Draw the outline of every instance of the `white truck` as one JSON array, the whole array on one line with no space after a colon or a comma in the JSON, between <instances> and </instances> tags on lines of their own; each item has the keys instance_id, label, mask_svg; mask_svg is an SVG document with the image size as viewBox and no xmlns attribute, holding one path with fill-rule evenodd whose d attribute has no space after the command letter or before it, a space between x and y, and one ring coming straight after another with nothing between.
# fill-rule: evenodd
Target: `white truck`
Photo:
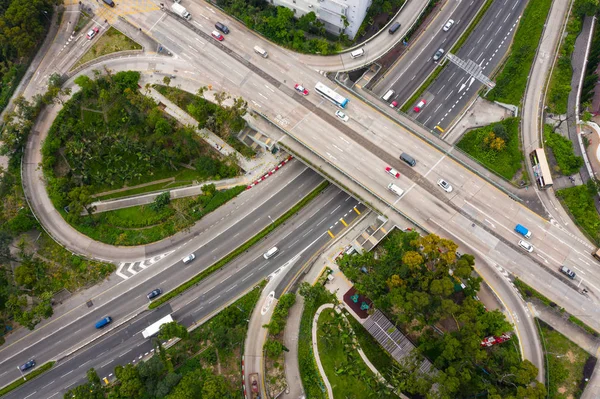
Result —
<instances>
[{"instance_id":1,"label":"white truck","mask_svg":"<svg viewBox=\"0 0 600 399\"><path fill-rule=\"evenodd\" d=\"M171 315L167 315L159 320L152 324L142 331L142 336L146 339L158 334L160 330L160 326L167 323L173 322Z\"/></svg>"},{"instance_id":2,"label":"white truck","mask_svg":"<svg viewBox=\"0 0 600 399\"><path fill-rule=\"evenodd\" d=\"M401 188L396 185L392 183L390 183L387 188L394 193L399 196L403 196L402 195L404 192Z\"/></svg>"},{"instance_id":3,"label":"white truck","mask_svg":"<svg viewBox=\"0 0 600 399\"><path fill-rule=\"evenodd\" d=\"M173 3L171 6L171 10L178 15L188 20L191 19L191 14L182 5L177 3Z\"/></svg>"}]
</instances>

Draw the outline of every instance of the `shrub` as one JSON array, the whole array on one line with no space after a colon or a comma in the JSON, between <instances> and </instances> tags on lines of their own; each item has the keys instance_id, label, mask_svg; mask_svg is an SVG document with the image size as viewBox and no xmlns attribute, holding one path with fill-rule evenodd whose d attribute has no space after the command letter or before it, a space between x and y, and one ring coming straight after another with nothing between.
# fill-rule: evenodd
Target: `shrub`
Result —
<instances>
[{"instance_id":1,"label":"shrub","mask_svg":"<svg viewBox=\"0 0 600 399\"><path fill-rule=\"evenodd\" d=\"M563 175L571 175L578 172L584 163L583 158L574 154L573 144L570 140L558 133L555 133L551 125L545 125L544 130L544 134L546 143L551 149L555 157L558 164L558 167Z\"/></svg>"}]
</instances>

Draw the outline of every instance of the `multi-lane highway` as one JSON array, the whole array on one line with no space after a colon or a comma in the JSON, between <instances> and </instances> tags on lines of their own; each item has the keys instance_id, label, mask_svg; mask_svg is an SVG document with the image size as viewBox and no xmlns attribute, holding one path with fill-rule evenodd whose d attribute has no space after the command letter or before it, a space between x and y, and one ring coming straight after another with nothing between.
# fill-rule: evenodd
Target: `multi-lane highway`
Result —
<instances>
[{"instance_id":1,"label":"multi-lane highway","mask_svg":"<svg viewBox=\"0 0 600 399\"><path fill-rule=\"evenodd\" d=\"M464 61L470 60L481 67L483 73L489 77L502 60L510 45L521 15L526 5L526 0L498 0L493 2L480 22L466 41L456 55ZM482 86L480 82L476 80L460 68L447 60L443 61L449 63L437 78L423 94L422 99L426 100L427 104L419 113L410 110L408 114L436 133L440 133L440 129L434 129L437 125L443 130L447 129L476 95Z\"/></svg>"},{"instance_id":2,"label":"multi-lane highway","mask_svg":"<svg viewBox=\"0 0 600 399\"><path fill-rule=\"evenodd\" d=\"M422 34L380 80L372 91L382 97L388 90L393 89L395 94L388 102L396 101L402 105L433 71L439 65L440 61L433 61L432 56L441 48L447 52L462 35L485 2L485 0L462 0L455 2L446 2L439 13ZM444 26L450 19L455 22L448 31L444 31Z\"/></svg>"},{"instance_id":3,"label":"multi-lane highway","mask_svg":"<svg viewBox=\"0 0 600 399\"><path fill-rule=\"evenodd\" d=\"M220 45L209 37L213 24L195 21L195 30L175 18L152 12L132 19L146 30L168 42L175 54L173 58L146 56L104 61L82 72L93 76L92 69L100 69L105 66L115 71L132 69L143 71L145 79L158 81L155 71L178 74L182 86L193 93L199 86L207 85L247 99L252 107L267 115L326 161L340 169L398 210L406 214L428 230L444 236L452 236L468 244L469 248L485 257L489 264L512 272L569 310L576 309L582 319L594 326L598 323L600 283L593 273L595 264L589 255L591 246L579 237L569 233L558 223L548 223L513 201L481 179L405 130L347 93L351 101L347 112L351 119L346 124L333 116L335 108L313 93L304 99L293 92L293 82L303 82L310 90L323 76L295 61L295 57L278 48L269 48L269 59L263 59L253 53L252 48L260 40L237 27ZM41 134L32 136L28 151L31 161L24 167L30 171L23 174L26 188L35 185L36 149L47 128L47 119L42 119L35 128ZM560 276L556 268L564 263L575 269L584 280L577 280L576 284L584 284L591 289L591 298L585 298L578 294L571 283ZM535 233L532 240L535 247L534 254L523 253L516 245L519 237L513 231L514 223L523 223ZM403 150L417 158L417 167L411 168L399 161L398 156ZM444 193L436 184L438 177L443 177L455 187L451 194ZM400 199L385 189L392 180L406 191ZM400 179L395 180L383 171L388 164L402 172ZM32 205L36 213L52 213L52 207L42 202ZM48 195L41 188L33 194L41 201ZM134 310L140 304L121 304ZM145 292L136 292L142 299Z\"/></svg>"},{"instance_id":4,"label":"multi-lane highway","mask_svg":"<svg viewBox=\"0 0 600 399\"><path fill-rule=\"evenodd\" d=\"M312 207L304 209L296 216L260 243L186 293L154 311L147 311L134 319L125 323L83 349L61 360L53 369L6 396L8 398L52 398L84 380L86 371L93 366L102 378L113 372L115 366L138 361L152 350L151 342L143 338L140 332L150 324L171 312L174 319L188 326L206 319L275 271L284 276L280 285L284 285L295 275L306 260L319 250L344 228L344 223L349 224L366 208L350 196L331 186L315 199ZM160 285L167 291L175 286L169 276L187 271L197 272L221 255L207 246L195 251L196 259L187 265L177 260L168 270L156 275L134 290L119 297L119 302L134 302L141 307L147 307L146 292ZM75 325L70 325L67 331L58 331L30 351L37 351L40 365L47 352L43 346L55 349L63 341L79 340L78 335L97 335L94 326L99 314L110 314L116 322L127 317L121 310L119 303L109 303L103 310L87 316ZM236 239L237 233L243 230L243 226L237 226L216 239L221 247L234 248L229 239ZM276 257L266 260L261 255L274 245L280 249ZM8 370L13 366L12 361L4 361L2 367ZM282 197L274 198L273 202L281 200L290 193L281 193ZM319 178L314 173L308 172L314 178Z\"/></svg>"}]
</instances>

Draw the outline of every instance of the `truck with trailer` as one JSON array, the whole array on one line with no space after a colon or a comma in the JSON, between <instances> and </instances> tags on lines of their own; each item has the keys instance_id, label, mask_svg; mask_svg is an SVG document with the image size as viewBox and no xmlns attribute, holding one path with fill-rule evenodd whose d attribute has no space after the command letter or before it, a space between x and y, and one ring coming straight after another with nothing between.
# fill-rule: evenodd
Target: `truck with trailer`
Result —
<instances>
[{"instance_id":1,"label":"truck with trailer","mask_svg":"<svg viewBox=\"0 0 600 399\"><path fill-rule=\"evenodd\" d=\"M260 391L258 373L253 373L249 375L251 386L251 398L254 399L260 399Z\"/></svg>"},{"instance_id":2,"label":"truck with trailer","mask_svg":"<svg viewBox=\"0 0 600 399\"><path fill-rule=\"evenodd\" d=\"M185 7L178 3L173 3L171 6L171 10L178 15L188 20L191 19L191 14L187 11Z\"/></svg>"},{"instance_id":3,"label":"truck with trailer","mask_svg":"<svg viewBox=\"0 0 600 399\"><path fill-rule=\"evenodd\" d=\"M172 315L168 315L158 320L158 321L152 324L142 331L142 334L144 338L149 338L158 334L160 330L160 327L164 324L169 323L174 321L171 316Z\"/></svg>"}]
</instances>

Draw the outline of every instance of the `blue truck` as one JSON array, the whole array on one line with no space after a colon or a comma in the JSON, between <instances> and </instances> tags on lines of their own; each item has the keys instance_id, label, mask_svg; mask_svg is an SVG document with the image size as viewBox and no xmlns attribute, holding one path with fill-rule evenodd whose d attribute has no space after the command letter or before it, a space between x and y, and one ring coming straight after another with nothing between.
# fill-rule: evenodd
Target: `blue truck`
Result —
<instances>
[{"instance_id":1,"label":"blue truck","mask_svg":"<svg viewBox=\"0 0 600 399\"><path fill-rule=\"evenodd\" d=\"M526 228L520 224L517 224L514 230L518 233L528 239L531 237L531 232Z\"/></svg>"}]
</instances>

